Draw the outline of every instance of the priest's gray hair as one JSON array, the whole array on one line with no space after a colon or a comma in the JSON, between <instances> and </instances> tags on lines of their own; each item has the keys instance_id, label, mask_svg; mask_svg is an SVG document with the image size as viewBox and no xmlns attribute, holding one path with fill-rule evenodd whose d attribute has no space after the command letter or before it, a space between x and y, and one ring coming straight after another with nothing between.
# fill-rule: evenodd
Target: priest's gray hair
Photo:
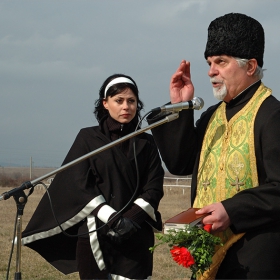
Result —
<instances>
[{"instance_id":1,"label":"priest's gray hair","mask_svg":"<svg viewBox=\"0 0 280 280\"><path fill-rule=\"evenodd\" d=\"M266 70L264 69L263 69L259 66L258 65L254 74L254 76L257 76L260 80L262 79L264 75L263 72ZM236 57L233 57L237 62L240 68L241 67L242 67L246 65L246 63L250 60L248 59L244 59Z\"/></svg>"}]
</instances>

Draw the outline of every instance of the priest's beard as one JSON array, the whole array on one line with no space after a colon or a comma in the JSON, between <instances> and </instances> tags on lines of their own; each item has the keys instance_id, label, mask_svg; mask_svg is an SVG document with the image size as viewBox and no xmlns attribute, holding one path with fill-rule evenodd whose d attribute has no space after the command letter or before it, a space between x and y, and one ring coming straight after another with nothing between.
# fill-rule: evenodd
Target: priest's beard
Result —
<instances>
[{"instance_id":1,"label":"priest's beard","mask_svg":"<svg viewBox=\"0 0 280 280\"><path fill-rule=\"evenodd\" d=\"M227 89L225 84L223 82L221 86L217 88L213 88L213 93L215 98L217 98L217 99L222 101L226 96L227 94ZM215 82L215 78L210 78L211 83L214 82ZM216 82L218 82L217 80ZM219 82L221 82L220 80Z\"/></svg>"}]
</instances>

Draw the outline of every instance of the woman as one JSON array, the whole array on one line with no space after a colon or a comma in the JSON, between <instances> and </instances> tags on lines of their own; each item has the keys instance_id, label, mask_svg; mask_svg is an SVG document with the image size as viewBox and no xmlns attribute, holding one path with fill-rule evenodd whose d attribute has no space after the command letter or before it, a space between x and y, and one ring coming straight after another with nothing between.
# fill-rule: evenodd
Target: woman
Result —
<instances>
[{"instance_id":1,"label":"woman","mask_svg":"<svg viewBox=\"0 0 280 280\"><path fill-rule=\"evenodd\" d=\"M157 209L163 194L163 181L164 173L155 143L151 135L146 133L142 133L91 157L57 174L49 188L49 193L52 200L52 206L58 221L68 235L64 234L54 218L52 213L48 196L44 195L23 234L22 243L41 254L49 262L64 274L72 273L78 270L81 279L151 279L153 263L153 256L149 250L154 243L154 230L162 230L162 223L160 215ZM63 165L126 135L136 130L140 115L140 111L144 106L140 100L137 85L131 77L120 74L115 74L106 79L100 90L94 113L100 126L85 128L80 131L65 159Z\"/></svg>"}]
</instances>

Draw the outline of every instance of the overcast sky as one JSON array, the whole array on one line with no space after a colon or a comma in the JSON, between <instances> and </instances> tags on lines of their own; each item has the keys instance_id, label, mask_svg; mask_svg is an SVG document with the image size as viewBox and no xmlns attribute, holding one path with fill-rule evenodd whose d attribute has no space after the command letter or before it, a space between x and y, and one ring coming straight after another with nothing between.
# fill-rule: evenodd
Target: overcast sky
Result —
<instances>
[{"instance_id":1,"label":"overcast sky","mask_svg":"<svg viewBox=\"0 0 280 280\"><path fill-rule=\"evenodd\" d=\"M31 156L34 166L44 166L59 167L80 129L89 126L97 125L93 112L100 86L109 75L116 73L122 73L132 76L137 82L140 92L140 97L146 108L142 114L169 101L169 94L168 90L170 78L182 59L190 60L192 79L195 86L195 95L202 98L205 103L203 110L195 111L196 119L207 107L216 103L207 74L208 68L203 55L207 37L207 28L212 20L227 13L234 12L244 13L259 20L265 29L266 43L264 63L265 72L263 82L272 89L275 96L280 100L280 79L278 74L280 42L280 16L280 1L276 0L192 0L120 0L56 1L47 0L43 1L0 1L0 155L0 165L14 165L29 166ZM148 126L144 121L142 127Z\"/></svg>"}]
</instances>

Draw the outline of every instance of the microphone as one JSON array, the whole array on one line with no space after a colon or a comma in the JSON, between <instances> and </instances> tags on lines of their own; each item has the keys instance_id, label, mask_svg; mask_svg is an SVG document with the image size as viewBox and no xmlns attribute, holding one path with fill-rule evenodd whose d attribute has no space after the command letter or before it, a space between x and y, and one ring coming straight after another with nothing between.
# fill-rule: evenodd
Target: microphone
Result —
<instances>
[{"instance_id":1,"label":"microphone","mask_svg":"<svg viewBox=\"0 0 280 280\"><path fill-rule=\"evenodd\" d=\"M176 112L180 111L184 109L192 109L199 110L203 108L204 104L204 102L202 98L198 97L194 97L193 99L189 101L172 104L166 105L152 109L151 112Z\"/></svg>"}]
</instances>

